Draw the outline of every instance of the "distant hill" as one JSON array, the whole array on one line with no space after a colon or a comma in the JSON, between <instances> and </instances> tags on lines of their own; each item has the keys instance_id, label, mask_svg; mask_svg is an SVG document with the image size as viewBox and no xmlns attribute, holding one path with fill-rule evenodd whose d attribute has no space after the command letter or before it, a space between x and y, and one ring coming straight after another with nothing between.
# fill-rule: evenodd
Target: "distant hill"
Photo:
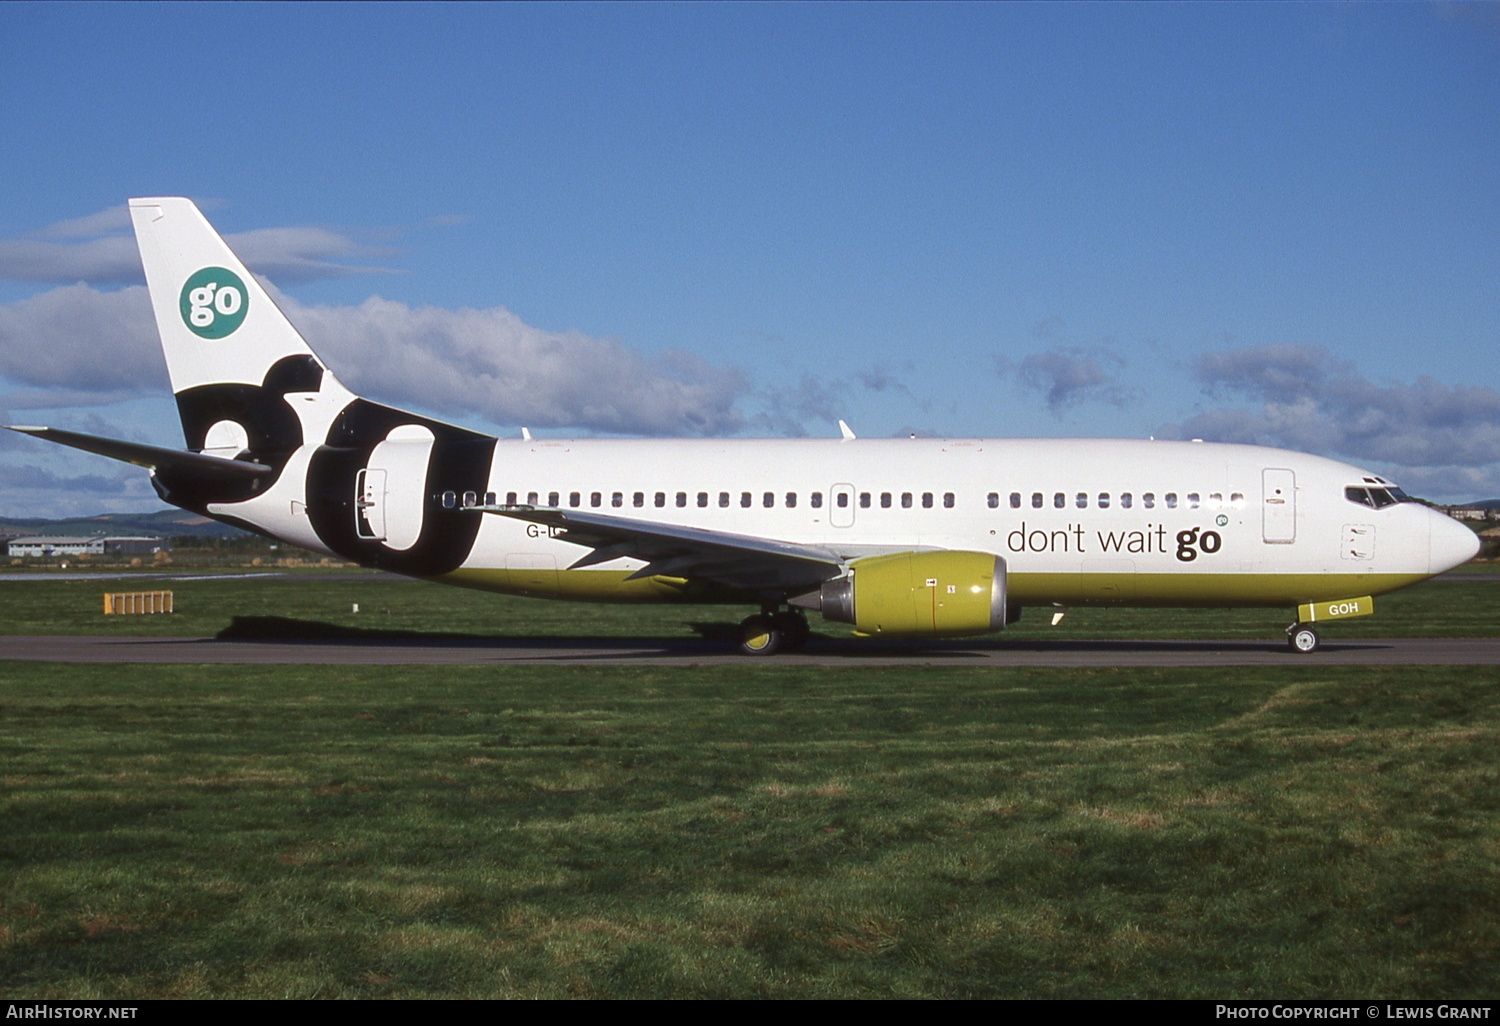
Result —
<instances>
[{"instance_id":1,"label":"distant hill","mask_svg":"<svg viewBox=\"0 0 1500 1026\"><path fill-rule=\"evenodd\" d=\"M0 535L8 536L31 535L90 535L103 533L114 536L201 537L246 538L253 536L246 532L181 509L164 509L156 512L140 514L122 513L103 513L91 516L59 519L33 518L0 518Z\"/></svg>"},{"instance_id":2,"label":"distant hill","mask_svg":"<svg viewBox=\"0 0 1500 1026\"><path fill-rule=\"evenodd\" d=\"M1500 497L1495 499L1481 500L1470 503L1462 504L1467 508L1476 508L1490 510L1500 510Z\"/></svg>"}]
</instances>

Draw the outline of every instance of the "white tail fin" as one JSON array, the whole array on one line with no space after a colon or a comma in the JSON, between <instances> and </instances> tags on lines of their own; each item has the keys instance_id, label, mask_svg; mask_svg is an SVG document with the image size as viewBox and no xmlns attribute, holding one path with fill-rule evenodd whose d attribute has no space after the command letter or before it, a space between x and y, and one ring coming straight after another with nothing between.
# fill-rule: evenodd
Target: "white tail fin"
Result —
<instances>
[{"instance_id":1,"label":"white tail fin","mask_svg":"<svg viewBox=\"0 0 1500 1026\"><path fill-rule=\"evenodd\" d=\"M302 337L190 200L183 198L141 198L128 201L174 394L205 384L234 383L261 386L270 368L284 357L314 355Z\"/></svg>"},{"instance_id":2,"label":"white tail fin","mask_svg":"<svg viewBox=\"0 0 1500 1026\"><path fill-rule=\"evenodd\" d=\"M322 441L335 417L355 398L326 370L293 325L190 200L182 198L141 198L128 201L153 309L188 448L221 454L287 452L306 441Z\"/></svg>"}]
</instances>

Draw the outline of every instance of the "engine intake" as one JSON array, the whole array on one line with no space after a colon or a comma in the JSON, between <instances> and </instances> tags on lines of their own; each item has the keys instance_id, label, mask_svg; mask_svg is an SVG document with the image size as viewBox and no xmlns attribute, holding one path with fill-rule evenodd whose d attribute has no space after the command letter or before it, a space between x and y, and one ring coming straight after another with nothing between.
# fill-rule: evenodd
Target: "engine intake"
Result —
<instances>
[{"instance_id":1,"label":"engine intake","mask_svg":"<svg viewBox=\"0 0 1500 1026\"><path fill-rule=\"evenodd\" d=\"M848 575L824 583L819 590L791 599L790 605L817 610L828 620L853 624L860 633L872 635L941 637L999 632L1007 622L1005 559L989 553L957 551L903 552L852 561Z\"/></svg>"}]
</instances>

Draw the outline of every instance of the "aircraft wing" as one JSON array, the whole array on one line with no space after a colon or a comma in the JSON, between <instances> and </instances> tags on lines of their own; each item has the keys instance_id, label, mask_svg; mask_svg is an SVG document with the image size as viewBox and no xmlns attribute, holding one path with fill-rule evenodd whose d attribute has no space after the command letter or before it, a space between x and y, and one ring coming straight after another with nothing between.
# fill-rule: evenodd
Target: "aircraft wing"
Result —
<instances>
[{"instance_id":1,"label":"aircraft wing","mask_svg":"<svg viewBox=\"0 0 1500 1026\"><path fill-rule=\"evenodd\" d=\"M545 525L559 531L558 538L593 549L568 568L577 569L624 557L645 560L647 565L633 573L628 580L661 575L710 581L741 589L783 589L812 587L843 574L845 563L836 553L821 547L581 511L548 507L478 506L471 509Z\"/></svg>"},{"instance_id":2,"label":"aircraft wing","mask_svg":"<svg viewBox=\"0 0 1500 1026\"><path fill-rule=\"evenodd\" d=\"M46 427L26 426L5 426L11 430L155 470L175 470L188 471L221 480L242 480L274 473L274 468L258 463L113 439Z\"/></svg>"}]
</instances>

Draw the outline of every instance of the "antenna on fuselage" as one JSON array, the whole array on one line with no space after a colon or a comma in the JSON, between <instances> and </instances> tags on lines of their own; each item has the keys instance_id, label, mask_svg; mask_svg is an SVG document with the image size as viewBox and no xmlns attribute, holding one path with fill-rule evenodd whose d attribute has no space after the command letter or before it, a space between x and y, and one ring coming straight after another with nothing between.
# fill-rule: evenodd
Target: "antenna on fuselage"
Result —
<instances>
[{"instance_id":1,"label":"antenna on fuselage","mask_svg":"<svg viewBox=\"0 0 1500 1026\"><path fill-rule=\"evenodd\" d=\"M843 441L853 440L857 437L844 420L839 419L838 424Z\"/></svg>"},{"instance_id":2,"label":"antenna on fuselage","mask_svg":"<svg viewBox=\"0 0 1500 1026\"><path fill-rule=\"evenodd\" d=\"M528 441L532 441L533 439L528 427L523 426L521 429L521 435L523 440Z\"/></svg>"}]
</instances>

